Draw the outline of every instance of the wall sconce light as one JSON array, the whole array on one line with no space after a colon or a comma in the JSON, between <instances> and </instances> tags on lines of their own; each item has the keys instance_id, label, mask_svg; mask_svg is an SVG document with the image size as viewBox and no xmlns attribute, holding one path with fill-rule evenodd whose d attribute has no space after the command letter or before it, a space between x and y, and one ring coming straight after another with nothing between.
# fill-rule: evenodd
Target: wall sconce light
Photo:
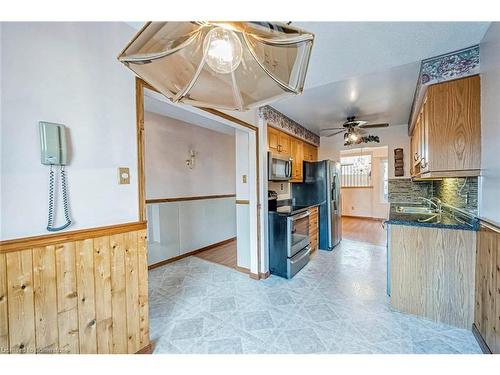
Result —
<instances>
[{"instance_id":1,"label":"wall sconce light","mask_svg":"<svg viewBox=\"0 0 500 375\"><path fill-rule=\"evenodd\" d=\"M197 152L194 151L196 150L190 149L188 153L189 158L185 160L186 164L186 165L189 169L193 169L195 166L195 159Z\"/></svg>"}]
</instances>

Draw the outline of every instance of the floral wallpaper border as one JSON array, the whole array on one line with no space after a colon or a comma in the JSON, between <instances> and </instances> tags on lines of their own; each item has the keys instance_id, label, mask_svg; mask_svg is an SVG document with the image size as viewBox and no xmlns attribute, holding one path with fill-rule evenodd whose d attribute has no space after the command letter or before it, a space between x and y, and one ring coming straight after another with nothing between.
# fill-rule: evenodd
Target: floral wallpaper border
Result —
<instances>
[{"instance_id":1,"label":"floral wallpaper border","mask_svg":"<svg viewBox=\"0 0 500 375\"><path fill-rule=\"evenodd\" d=\"M479 73L480 67L480 54L479 45L475 45L470 47L424 60L422 62L410 115L408 127L410 127L415 114L415 110L416 102L419 98L422 87L433 84L472 75Z\"/></svg>"},{"instance_id":2,"label":"floral wallpaper border","mask_svg":"<svg viewBox=\"0 0 500 375\"><path fill-rule=\"evenodd\" d=\"M479 73L480 58L479 45L476 45L471 47L440 56L428 59L422 61L420 76L420 82L422 85L426 85L475 74Z\"/></svg>"},{"instance_id":3,"label":"floral wallpaper border","mask_svg":"<svg viewBox=\"0 0 500 375\"><path fill-rule=\"evenodd\" d=\"M318 146L320 145L320 137L316 134L307 129L301 125L270 106L268 105L259 108L259 117L273 125L273 127L279 128L288 133L296 137Z\"/></svg>"}]
</instances>

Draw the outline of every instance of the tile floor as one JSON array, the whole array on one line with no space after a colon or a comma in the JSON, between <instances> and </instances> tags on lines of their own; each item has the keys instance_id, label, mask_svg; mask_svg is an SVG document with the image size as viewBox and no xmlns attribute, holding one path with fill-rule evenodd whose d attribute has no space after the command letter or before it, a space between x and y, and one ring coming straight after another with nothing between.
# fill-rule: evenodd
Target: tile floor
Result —
<instances>
[{"instance_id":1,"label":"tile floor","mask_svg":"<svg viewBox=\"0 0 500 375\"><path fill-rule=\"evenodd\" d=\"M385 248L360 242L344 240L334 252L318 251L308 265L290 281L274 276L262 281L256 281L232 269L193 256L150 271L150 332L156 353L481 353L480 349L471 332L396 312L391 309L385 291L386 270Z\"/></svg>"}]
</instances>

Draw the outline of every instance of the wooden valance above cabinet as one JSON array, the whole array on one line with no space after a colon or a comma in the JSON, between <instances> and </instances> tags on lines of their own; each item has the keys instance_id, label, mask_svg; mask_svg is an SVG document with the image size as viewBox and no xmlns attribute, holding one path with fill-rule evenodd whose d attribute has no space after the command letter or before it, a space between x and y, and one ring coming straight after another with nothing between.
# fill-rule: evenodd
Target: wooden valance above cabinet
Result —
<instances>
[{"instance_id":1,"label":"wooden valance above cabinet","mask_svg":"<svg viewBox=\"0 0 500 375\"><path fill-rule=\"evenodd\" d=\"M317 161L318 150L317 147L302 140L270 126L268 126L268 150L275 154L289 156L292 160L292 177L291 182L303 182L303 161Z\"/></svg>"},{"instance_id":2,"label":"wooden valance above cabinet","mask_svg":"<svg viewBox=\"0 0 500 375\"><path fill-rule=\"evenodd\" d=\"M456 177L478 176L480 172L481 145L480 104L480 77L476 75L468 77L436 84L429 86L419 109L418 114L411 130L411 176L418 179Z\"/></svg>"}]
</instances>

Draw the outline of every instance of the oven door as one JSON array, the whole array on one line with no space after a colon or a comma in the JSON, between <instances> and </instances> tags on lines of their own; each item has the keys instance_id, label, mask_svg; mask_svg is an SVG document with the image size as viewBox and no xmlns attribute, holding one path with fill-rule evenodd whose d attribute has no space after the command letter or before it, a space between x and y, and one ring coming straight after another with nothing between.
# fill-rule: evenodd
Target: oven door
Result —
<instances>
[{"instance_id":1,"label":"oven door","mask_svg":"<svg viewBox=\"0 0 500 375\"><path fill-rule=\"evenodd\" d=\"M290 180L292 172L292 160L288 157L277 156L269 152L268 155L268 181L286 181Z\"/></svg>"},{"instance_id":2,"label":"oven door","mask_svg":"<svg viewBox=\"0 0 500 375\"><path fill-rule=\"evenodd\" d=\"M309 221L310 213L308 209L307 211L288 217L287 223L288 229L288 239L287 254L289 258L290 258L309 245L310 242L309 237Z\"/></svg>"}]
</instances>

